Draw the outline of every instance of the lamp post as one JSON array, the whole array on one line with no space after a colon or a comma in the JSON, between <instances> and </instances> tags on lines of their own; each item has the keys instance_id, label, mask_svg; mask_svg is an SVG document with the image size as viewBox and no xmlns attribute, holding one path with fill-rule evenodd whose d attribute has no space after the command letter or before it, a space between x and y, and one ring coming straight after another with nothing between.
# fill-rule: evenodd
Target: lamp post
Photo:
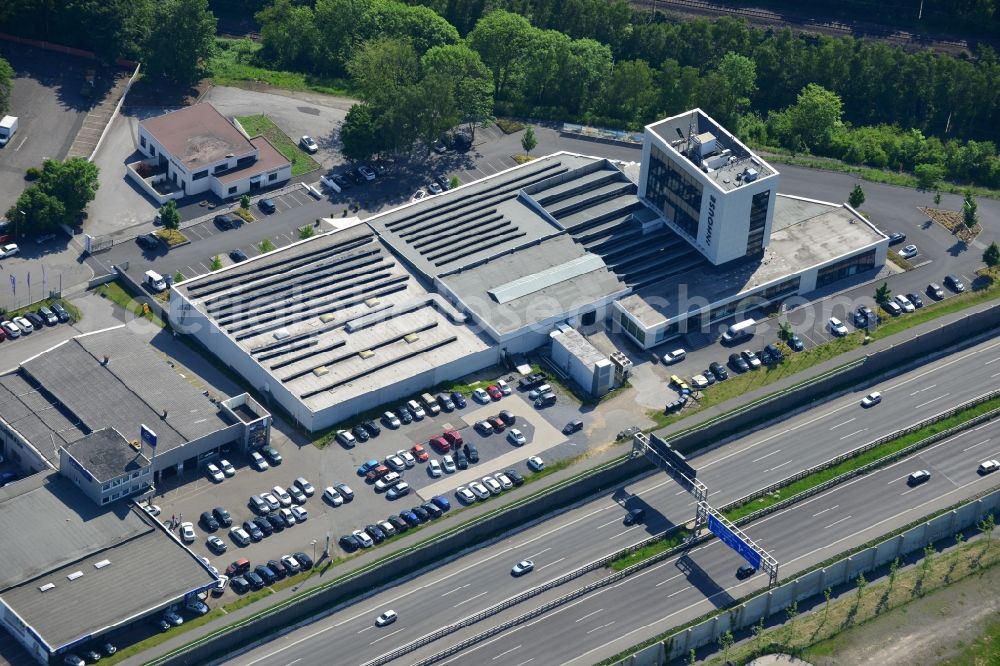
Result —
<instances>
[{"instance_id":1,"label":"lamp post","mask_svg":"<svg viewBox=\"0 0 1000 666\"><path fill-rule=\"evenodd\" d=\"M315 563L316 559L316 548L317 540L313 539L311 543L311 544L313 548L313 560Z\"/></svg>"},{"instance_id":2,"label":"lamp post","mask_svg":"<svg viewBox=\"0 0 1000 666\"><path fill-rule=\"evenodd\" d=\"M18 212L22 218L23 219L21 220L26 222L26 213L22 210L18 209L17 213ZM15 240L18 240L18 229L17 220L15 220Z\"/></svg>"}]
</instances>

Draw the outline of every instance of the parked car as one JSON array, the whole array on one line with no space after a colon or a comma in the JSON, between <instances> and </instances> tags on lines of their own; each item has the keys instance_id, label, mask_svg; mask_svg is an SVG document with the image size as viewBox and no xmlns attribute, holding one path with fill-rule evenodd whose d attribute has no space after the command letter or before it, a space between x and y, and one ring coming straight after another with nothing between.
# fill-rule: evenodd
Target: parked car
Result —
<instances>
[{"instance_id":1,"label":"parked car","mask_svg":"<svg viewBox=\"0 0 1000 666\"><path fill-rule=\"evenodd\" d=\"M206 471L207 475L213 482L220 483L224 480L225 476L216 464L212 463L206 464Z\"/></svg>"},{"instance_id":2,"label":"parked car","mask_svg":"<svg viewBox=\"0 0 1000 666\"><path fill-rule=\"evenodd\" d=\"M231 477L235 476L236 472L234 467L228 460L224 459L219 459L218 465L221 469L223 473L226 477Z\"/></svg>"},{"instance_id":3,"label":"parked car","mask_svg":"<svg viewBox=\"0 0 1000 666\"><path fill-rule=\"evenodd\" d=\"M221 554L227 551L227 545L218 536L212 535L207 538L206 543L207 547L216 554Z\"/></svg>"},{"instance_id":4,"label":"parked car","mask_svg":"<svg viewBox=\"0 0 1000 666\"><path fill-rule=\"evenodd\" d=\"M441 393L436 396L436 400L441 407L443 411L447 412L451 412L455 410L455 405L451 398L447 394Z\"/></svg>"},{"instance_id":5,"label":"parked car","mask_svg":"<svg viewBox=\"0 0 1000 666\"><path fill-rule=\"evenodd\" d=\"M400 421L404 424L409 424L413 422L414 418L412 413L406 405L403 405L397 408L396 413Z\"/></svg>"},{"instance_id":6,"label":"parked car","mask_svg":"<svg viewBox=\"0 0 1000 666\"><path fill-rule=\"evenodd\" d=\"M827 327L835 336L844 336L848 334L848 329L837 317L832 317L828 320Z\"/></svg>"},{"instance_id":7,"label":"parked car","mask_svg":"<svg viewBox=\"0 0 1000 666\"><path fill-rule=\"evenodd\" d=\"M483 388L478 388L473 391L473 398L478 402L482 404L486 404L490 402L490 396Z\"/></svg>"},{"instance_id":8,"label":"parked car","mask_svg":"<svg viewBox=\"0 0 1000 666\"><path fill-rule=\"evenodd\" d=\"M351 430L351 432L358 441L362 442L367 442L370 438L368 431L360 424L354 426Z\"/></svg>"},{"instance_id":9,"label":"parked car","mask_svg":"<svg viewBox=\"0 0 1000 666\"><path fill-rule=\"evenodd\" d=\"M357 441L353 434L346 430L339 430L336 436L336 440L345 448L352 448L356 445Z\"/></svg>"},{"instance_id":10,"label":"parked car","mask_svg":"<svg viewBox=\"0 0 1000 666\"><path fill-rule=\"evenodd\" d=\"M512 428L508 433L507 437L510 442L516 446L522 446L526 443L526 439L522 432L516 428Z\"/></svg>"},{"instance_id":11,"label":"parked car","mask_svg":"<svg viewBox=\"0 0 1000 666\"><path fill-rule=\"evenodd\" d=\"M933 283L929 283L926 289L926 293L931 297L937 300L941 300L946 296L941 286L936 283L931 282Z\"/></svg>"},{"instance_id":12,"label":"parked car","mask_svg":"<svg viewBox=\"0 0 1000 666\"><path fill-rule=\"evenodd\" d=\"M756 369L762 366L761 360L757 356L752 350L743 350L740 354L752 370L753 369Z\"/></svg>"},{"instance_id":13,"label":"parked car","mask_svg":"<svg viewBox=\"0 0 1000 666\"><path fill-rule=\"evenodd\" d=\"M499 388L495 385L489 385L486 390L490 398L495 401L502 399L503 395Z\"/></svg>"},{"instance_id":14,"label":"parked car","mask_svg":"<svg viewBox=\"0 0 1000 666\"><path fill-rule=\"evenodd\" d=\"M465 408L467 405L465 398L461 393L457 392L453 392L450 396L455 406L460 409Z\"/></svg>"},{"instance_id":15,"label":"parked car","mask_svg":"<svg viewBox=\"0 0 1000 666\"><path fill-rule=\"evenodd\" d=\"M360 542L353 534L340 536L338 543L342 549L349 553L355 552L355 551L362 546Z\"/></svg>"},{"instance_id":16,"label":"parked car","mask_svg":"<svg viewBox=\"0 0 1000 666\"><path fill-rule=\"evenodd\" d=\"M722 381L728 379L728 373L722 365L717 362L713 361L709 367L709 372L713 374L718 381Z\"/></svg>"},{"instance_id":17,"label":"parked car","mask_svg":"<svg viewBox=\"0 0 1000 666\"><path fill-rule=\"evenodd\" d=\"M159 249L161 245L159 237L152 233L145 234L142 234L136 237L136 242L143 250L153 251Z\"/></svg>"},{"instance_id":18,"label":"parked car","mask_svg":"<svg viewBox=\"0 0 1000 666\"><path fill-rule=\"evenodd\" d=\"M262 454L267 458L271 465L279 465L282 463L283 459L276 449L270 446L266 446L261 449Z\"/></svg>"},{"instance_id":19,"label":"parked car","mask_svg":"<svg viewBox=\"0 0 1000 666\"><path fill-rule=\"evenodd\" d=\"M269 198L263 198L258 201L258 206L261 211L267 214L273 214L276 210L276 206L273 200Z\"/></svg>"},{"instance_id":20,"label":"parked car","mask_svg":"<svg viewBox=\"0 0 1000 666\"><path fill-rule=\"evenodd\" d=\"M469 462L474 464L479 462L480 458L479 453L477 447L473 443L469 442L470 443L466 443L463 449L465 456L468 458Z\"/></svg>"},{"instance_id":21,"label":"parked car","mask_svg":"<svg viewBox=\"0 0 1000 666\"><path fill-rule=\"evenodd\" d=\"M566 424L562 430L562 434L569 435L578 432L582 430L584 425L582 420L576 419Z\"/></svg>"},{"instance_id":22,"label":"parked car","mask_svg":"<svg viewBox=\"0 0 1000 666\"><path fill-rule=\"evenodd\" d=\"M247 520L243 522L242 527L247 533L252 541L261 541L265 535L257 523L252 520Z\"/></svg>"},{"instance_id":23,"label":"parked car","mask_svg":"<svg viewBox=\"0 0 1000 666\"><path fill-rule=\"evenodd\" d=\"M229 252L230 259L235 263L240 263L248 260L248 255L241 249L235 249Z\"/></svg>"},{"instance_id":24,"label":"parked car","mask_svg":"<svg viewBox=\"0 0 1000 666\"><path fill-rule=\"evenodd\" d=\"M13 322L18 328L22 334L26 335L31 333L34 329L32 323L25 318L20 316L13 318Z\"/></svg>"},{"instance_id":25,"label":"parked car","mask_svg":"<svg viewBox=\"0 0 1000 666\"><path fill-rule=\"evenodd\" d=\"M68 311L64 307L60 302L54 302L51 304L51 308L58 318L59 322L63 323L68 322L71 318Z\"/></svg>"},{"instance_id":26,"label":"parked car","mask_svg":"<svg viewBox=\"0 0 1000 666\"><path fill-rule=\"evenodd\" d=\"M251 542L250 535L241 527L232 527L229 532L230 538L240 546L248 546Z\"/></svg>"},{"instance_id":27,"label":"parked car","mask_svg":"<svg viewBox=\"0 0 1000 666\"><path fill-rule=\"evenodd\" d=\"M903 233L897 232L893 232L889 234L889 245L895 245L906 241L906 235Z\"/></svg>"},{"instance_id":28,"label":"parked car","mask_svg":"<svg viewBox=\"0 0 1000 666\"><path fill-rule=\"evenodd\" d=\"M2 328L6 338L13 339L20 337L22 331L13 322L6 320L1 322L0 323L0 328Z\"/></svg>"},{"instance_id":29,"label":"parked car","mask_svg":"<svg viewBox=\"0 0 1000 666\"><path fill-rule=\"evenodd\" d=\"M454 459L451 455L444 455L441 462L443 468L446 473L450 474L455 472L457 468Z\"/></svg>"},{"instance_id":30,"label":"parked car","mask_svg":"<svg viewBox=\"0 0 1000 666\"><path fill-rule=\"evenodd\" d=\"M476 497L469 489L464 486L460 486L456 489L455 493L459 500L465 504L470 504L476 502Z\"/></svg>"},{"instance_id":31,"label":"parked car","mask_svg":"<svg viewBox=\"0 0 1000 666\"><path fill-rule=\"evenodd\" d=\"M911 244L902 248L899 252L900 256L905 259L910 259L917 256L919 253L918 249L916 245Z\"/></svg>"},{"instance_id":32,"label":"parked car","mask_svg":"<svg viewBox=\"0 0 1000 666\"><path fill-rule=\"evenodd\" d=\"M200 524L209 532L214 532L218 530L220 526L218 522L211 512L205 510L200 516Z\"/></svg>"},{"instance_id":33,"label":"parked car","mask_svg":"<svg viewBox=\"0 0 1000 666\"><path fill-rule=\"evenodd\" d=\"M19 254L19 246L16 244L7 244L0 247L0 259L7 258Z\"/></svg>"},{"instance_id":34,"label":"parked car","mask_svg":"<svg viewBox=\"0 0 1000 666\"><path fill-rule=\"evenodd\" d=\"M302 149L311 154L318 152L319 147L313 138L307 135L300 136L299 144Z\"/></svg>"},{"instance_id":35,"label":"parked car","mask_svg":"<svg viewBox=\"0 0 1000 666\"><path fill-rule=\"evenodd\" d=\"M286 490L288 494L296 505L304 504L307 500L307 495L295 484L289 486Z\"/></svg>"},{"instance_id":36,"label":"parked car","mask_svg":"<svg viewBox=\"0 0 1000 666\"><path fill-rule=\"evenodd\" d=\"M948 274L944 279L944 284L957 293L964 292L965 286L959 277L953 274Z\"/></svg>"},{"instance_id":37,"label":"parked car","mask_svg":"<svg viewBox=\"0 0 1000 666\"><path fill-rule=\"evenodd\" d=\"M315 489L312 484L302 477L297 477L294 482L294 485L304 493L308 497L312 497L315 493Z\"/></svg>"},{"instance_id":38,"label":"parked car","mask_svg":"<svg viewBox=\"0 0 1000 666\"><path fill-rule=\"evenodd\" d=\"M734 353L729 356L729 363L733 370L739 373L741 373L749 371L750 367L746 360L745 361L740 354Z\"/></svg>"},{"instance_id":39,"label":"parked car","mask_svg":"<svg viewBox=\"0 0 1000 666\"><path fill-rule=\"evenodd\" d=\"M417 461L421 462L425 462L429 460L429 455L427 451L422 444L417 443L411 448L410 453Z\"/></svg>"},{"instance_id":40,"label":"parked car","mask_svg":"<svg viewBox=\"0 0 1000 666\"><path fill-rule=\"evenodd\" d=\"M195 531L191 522L184 522L180 524L180 532L182 540L186 543L190 543L194 541L196 537Z\"/></svg>"},{"instance_id":41,"label":"parked car","mask_svg":"<svg viewBox=\"0 0 1000 666\"><path fill-rule=\"evenodd\" d=\"M386 498L389 500L394 500L409 494L410 490L410 486L405 482L401 482L390 488L386 493Z\"/></svg>"},{"instance_id":42,"label":"parked car","mask_svg":"<svg viewBox=\"0 0 1000 666\"><path fill-rule=\"evenodd\" d=\"M887 311L890 315L894 316L898 316L902 314L903 310L895 300L887 300L882 304L882 308Z\"/></svg>"},{"instance_id":43,"label":"parked car","mask_svg":"<svg viewBox=\"0 0 1000 666\"><path fill-rule=\"evenodd\" d=\"M396 414L390 411L385 411L381 418L383 424L392 429L397 429L401 427L401 423L399 419Z\"/></svg>"},{"instance_id":44,"label":"parked car","mask_svg":"<svg viewBox=\"0 0 1000 666\"><path fill-rule=\"evenodd\" d=\"M440 461L433 459L429 461L427 469L429 475L433 478L439 478L442 474L442 467Z\"/></svg>"},{"instance_id":45,"label":"parked car","mask_svg":"<svg viewBox=\"0 0 1000 666\"><path fill-rule=\"evenodd\" d=\"M254 451L250 453L251 461L251 465L259 471L263 471L269 468L268 464L264 458L259 452Z\"/></svg>"},{"instance_id":46,"label":"parked car","mask_svg":"<svg viewBox=\"0 0 1000 666\"><path fill-rule=\"evenodd\" d=\"M545 465L543 460L538 456L530 456L527 461L527 466L531 469L536 472L542 471Z\"/></svg>"},{"instance_id":47,"label":"parked car","mask_svg":"<svg viewBox=\"0 0 1000 666\"><path fill-rule=\"evenodd\" d=\"M875 313L866 305L861 305L852 313L853 323L858 328L864 328L868 327L870 322L874 322Z\"/></svg>"},{"instance_id":48,"label":"parked car","mask_svg":"<svg viewBox=\"0 0 1000 666\"><path fill-rule=\"evenodd\" d=\"M339 484L335 484L335 488L340 494L343 498L346 503L351 502L354 498L354 492L347 484L341 483Z\"/></svg>"},{"instance_id":49,"label":"parked car","mask_svg":"<svg viewBox=\"0 0 1000 666\"><path fill-rule=\"evenodd\" d=\"M909 300L905 295L901 294L895 294L894 299L898 305L902 308L904 312L911 313L915 311L915 305L909 301Z\"/></svg>"},{"instance_id":50,"label":"parked car","mask_svg":"<svg viewBox=\"0 0 1000 666\"><path fill-rule=\"evenodd\" d=\"M368 435L373 438L379 436L381 433L381 429L374 421L370 420L366 420L361 424L363 428L367 431Z\"/></svg>"},{"instance_id":51,"label":"parked car","mask_svg":"<svg viewBox=\"0 0 1000 666\"><path fill-rule=\"evenodd\" d=\"M214 224L221 230L225 230L234 229L242 226L242 219L230 214L219 214L214 217Z\"/></svg>"},{"instance_id":52,"label":"parked car","mask_svg":"<svg viewBox=\"0 0 1000 666\"><path fill-rule=\"evenodd\" d=\"M334 487L330 486L325 488L323 498L334 506L340 506L344 503L344 499Z\"/></svg>"}]
</instances>

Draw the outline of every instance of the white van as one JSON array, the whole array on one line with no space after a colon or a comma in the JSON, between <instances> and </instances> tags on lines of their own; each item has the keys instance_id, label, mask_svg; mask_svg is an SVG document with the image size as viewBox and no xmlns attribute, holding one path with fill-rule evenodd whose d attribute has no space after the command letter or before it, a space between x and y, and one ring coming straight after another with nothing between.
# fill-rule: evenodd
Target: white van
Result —
<instances>
[{"instance_id":1,"label":"white van","mask_svg":"<svg viewBox=\"0 0 1000 666\"><path fill-rule=\"evenodd\" d=\"M167 287L165 280L161 275L152 270L147 270L144 275L144 281L154 292L163 292Z\"/></svg>"},{"instance_id":2,"label":"white van","mask_svg":"<svg viewBox=\"0 0 1000 666\"><path fill-rule=\"evenodd\" d=\"M734 324L728 327L722 336L723 343L734 343L750 337L755 333L756 323L755 319L748 319Z\"/></svg>"},{"instance_id":3,"label":"white van","mask_svg":"<svg viewBox=\"0 0 1000 666\"><path fill-rule=\"evenodd\" d=\"M664 364L671 364L679 362L686 358L686 351L683 349L677 349L670 352L664 352L662 356L662 360Z\"/></svg>"}]
</instances>

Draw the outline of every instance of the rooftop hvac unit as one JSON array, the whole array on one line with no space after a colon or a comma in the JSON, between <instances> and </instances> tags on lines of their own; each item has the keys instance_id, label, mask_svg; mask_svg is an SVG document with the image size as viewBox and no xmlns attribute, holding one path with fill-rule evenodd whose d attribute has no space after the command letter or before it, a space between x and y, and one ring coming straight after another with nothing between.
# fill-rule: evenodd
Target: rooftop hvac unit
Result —
<instances>
[{"instance_id":1,"label":"rooftop hvac unit","mask_svg":"<svg viewBox=\"0 0 1000 666\"><path fill-rule=\"evenodd\" d=\"M704 132L694 136L693 141L697 149L697 153L699 157L704 157L714 152L716 148L717 141L716 136L709 132Z\"/></svg>"},{"instance_id":2,"label":"rooftop hvac unit","mask_svg":"<svg viewBox=\"0 0 1000 666\"><path fill-rule=\"evenodd\" d=\"M752 182L756 180L759 176L759 172L755 169L751 168L747 168L744 173L744 180L747 182Z\"/></svg>"}]
</instances>

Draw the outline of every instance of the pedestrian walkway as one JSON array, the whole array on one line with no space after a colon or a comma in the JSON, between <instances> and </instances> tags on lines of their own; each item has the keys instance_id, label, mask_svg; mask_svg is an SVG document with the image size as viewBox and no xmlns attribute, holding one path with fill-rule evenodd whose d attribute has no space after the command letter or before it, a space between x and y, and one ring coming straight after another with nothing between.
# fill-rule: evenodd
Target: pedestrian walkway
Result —
<instances>
[{"instance_id":1,"label":"pedestrian walkway","mask_svg":"<svg viewBox=\"0 0 1000 666\"><path fill-rule=\"evenodd\" d=\"M107 126L113 119L120 100L128 89L131 72L118 71L116 75L115 85L102 101L88 112L67 154L67 158L78 157L89 159L94 153Z\"/></svg>"}]
</instances>

